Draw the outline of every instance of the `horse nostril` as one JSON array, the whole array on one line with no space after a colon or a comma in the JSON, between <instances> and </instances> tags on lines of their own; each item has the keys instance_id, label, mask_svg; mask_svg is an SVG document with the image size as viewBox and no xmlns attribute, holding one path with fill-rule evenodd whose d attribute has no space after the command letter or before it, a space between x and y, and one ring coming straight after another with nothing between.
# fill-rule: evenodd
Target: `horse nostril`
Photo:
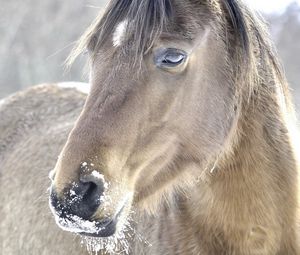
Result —
<instances>
[{"instance_id":1,"label":"horse nostril","mask_svg":"<svg viewBox=\"0 0 300 255\"><path fill-rule=\"evenodd\" d=\"M103 186L103 184L100 184L100 185L93 182L84 182L83 184L85 187L85 191L82 195L82 197L81 197L83 202L91 204L97 204L99 207L101 196L102 196L104 191Z\"/></svg>"},{"instance_id":2,"label":"horse nostril","mask_svg":"<svg viewBox=\"0 0 300 255\"><path fill-rule=\"evenodd\" d=\"M104 191L104 178L99 178L103 176L99 174L90 174L81 176L79 182L74 184L69 190L64 192L64 196L59 199L52 184L50 195L50 201L52 206L55 210L58 215L63 218L68 218L72 219L73 216L77 216L85 220L90 220L97 210L100 205L101 201Z\"/></svg>"},{"instance_id":3,"label":"horse nostril","mask_svg":"<svg viewBox=\"0 0 300 255\"><path fill-rule=\"evenodd\" d=\"M85 183L93 183L98 189L102 190L103 193L104 189L104 180L101 175L97 173L98 174L94 174L94 171L92 174L86 175L82 175L80 178L80 182Z\"/></svg>"},{"instance_id":4,"label":"horse nostril","mask_svg":"<svg viewBox=\"0 0 300 255\"><path fill-rule=\"evenodd\" d=\"M104 181L89 175L81 177L79 182L70 190L70 201L68 207L70 214L79 216L84 219L90 219L99 207L104 190Z\"/></svg>"}]
</instances>

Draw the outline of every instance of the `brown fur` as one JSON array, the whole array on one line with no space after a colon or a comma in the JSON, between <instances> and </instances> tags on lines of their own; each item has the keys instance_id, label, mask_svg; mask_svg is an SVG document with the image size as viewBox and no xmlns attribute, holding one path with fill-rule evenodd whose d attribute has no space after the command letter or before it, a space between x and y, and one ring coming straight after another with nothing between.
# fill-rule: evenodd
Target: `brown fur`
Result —
<instances>
[{"instance_id":1,"label":"brown fur","mask_svg":"<svg viewBox=\"0 0 300 255\"><path fill-rule=\"evenodd\" d=\"M156 0L161 4L155 10L158 19L150 22L146 9L140 8L141 1L123 1L122 7L118 6L122 1L112 1L102 20L98 20L84 37L74 56L85 46L89 48L91 56L91 90L81 114L69 136L56 165L53 185L61 199L82 174L81 163L86 162L94 164L93 169L104 175L109 184L106 193L112 198L110 203L101 204L93 219L100 221L114 215L124 196L129 197L122 218L130 217L131 230L127 237L131 254L148 254L253 255L293 255L300 254L299 246L298 213L299 202L298 193L298 154L294 140L296 136L294 113L286 82L262 21L239 1ZM153 52L162 47L171 47L185 50L190 55L186 66L168 72L160 70L153 64ZM122 46L112 47L112 32L117 24L125 19L135 22L133 26L129 25ZM133 28L138 28L138 35L132 35ZM146 241L139 241L140 233ZM152 1L143 1L146 6ZM68 242L60 241L67 246Z\"/></svg>"}]
</instances>

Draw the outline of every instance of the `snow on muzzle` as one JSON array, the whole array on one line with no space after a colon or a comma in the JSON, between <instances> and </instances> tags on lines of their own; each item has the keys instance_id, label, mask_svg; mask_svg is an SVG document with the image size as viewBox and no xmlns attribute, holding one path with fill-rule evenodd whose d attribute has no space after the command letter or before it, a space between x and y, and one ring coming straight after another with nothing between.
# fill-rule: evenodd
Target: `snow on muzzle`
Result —
<instances>
[{"instance_id":1,"label":"snow on muzzle","mask_svg":"<svg viewBox=\"0 0 300 255\"><path fill-rule=\"evenodd\" d=\"M104 176L95 171L94 170L91 174L84 177L77 183L72 183L69 188L65 189L62 195L57 193L55 189L55 184L53 183L51 187L49 204L52 212L55 216L56 224L64 230L89 236L100 237L105 237L113 235L116 233L118 227L118 223L122 217L125 218L132 199L132 192L124 192L124 189L106 182Z\"/></svg>"}]
</instances>

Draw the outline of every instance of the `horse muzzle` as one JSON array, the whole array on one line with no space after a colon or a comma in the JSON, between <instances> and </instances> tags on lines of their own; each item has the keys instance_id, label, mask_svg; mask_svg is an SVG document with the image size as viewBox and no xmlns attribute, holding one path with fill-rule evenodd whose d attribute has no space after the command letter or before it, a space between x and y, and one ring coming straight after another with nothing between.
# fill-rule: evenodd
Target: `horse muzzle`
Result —
<instances>
[{"instance_id":1,"label":"horse muzzle","mask_svg":"<svg viewBox=\"0 0 300 255\"><path fill-rule=\"evenodd\" d=\"M108 215L101 217L101 219L97 219L96 212L102 209L105 200L104 187L105 186L104 181L100 178L96 178L91 175L81 179L78 183L72 184L70 188L66 189L62 194L58 195L55 189L55 184L51 186L49 203L56 220L56 223L64 230L90 236L101 237L105 237L113 235L116 231L116 227L119 217L123 211L124 205L114 214L112 216Z\"/></svg>"}]
</instances>

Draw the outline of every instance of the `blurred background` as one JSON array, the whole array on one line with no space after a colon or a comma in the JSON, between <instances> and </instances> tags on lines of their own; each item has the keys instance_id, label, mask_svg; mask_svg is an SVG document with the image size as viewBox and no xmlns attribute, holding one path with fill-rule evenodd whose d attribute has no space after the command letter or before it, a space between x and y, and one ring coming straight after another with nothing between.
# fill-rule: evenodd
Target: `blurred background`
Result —
<instances>
[{"instance_id":1,"label":"blurred background","mask_svg":"<svg viewBox=\"0 0 300 255\"><path fill-rule=\"evenodd\" d=\"M69 71L64 72L64 61L77 40L84 31L106 4L108 0L41 0L0 0L0 99L14 92L32 85L45 82L72 81L87 81L87 76L85 70L85 56L81 57ZM268 21L272 37L275 42L287 76L293 90L295 101L300 113L300 0L295 1L283 0L244 0L254 8L259 10Z\"/></svg>"}]
</instances>

